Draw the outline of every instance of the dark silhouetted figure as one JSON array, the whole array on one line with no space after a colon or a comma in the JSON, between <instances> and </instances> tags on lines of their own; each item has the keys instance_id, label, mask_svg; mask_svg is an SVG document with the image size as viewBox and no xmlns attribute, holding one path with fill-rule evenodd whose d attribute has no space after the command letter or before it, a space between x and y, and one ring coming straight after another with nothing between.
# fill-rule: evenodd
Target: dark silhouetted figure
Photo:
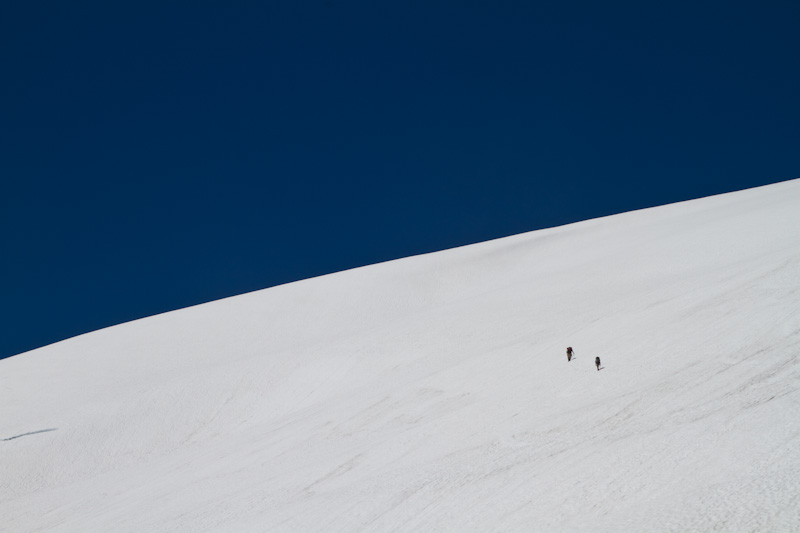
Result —
<instances>
[{"instance_id":1,"label":"dark silhouetted figure","mask_svg":"<svg viewBox=\"0 0 800 533\"><path fill-rule=\"evenodd\" d=\"M573 351L572 347L568 347L566 350L568 361L571 361L571 359L573 355Z\"/></svg>"},{"instance_id":2,"label":"dark silhouetted figure","mask_svg":"<svg viewBox=\"0 0 800 533\"><path fill-rule=\"evenodd\" d=\"M599 357L599 356L595 358L595 362L598 372L599 370L601 365L601 361Z\"/></svg>"}]
</instances>

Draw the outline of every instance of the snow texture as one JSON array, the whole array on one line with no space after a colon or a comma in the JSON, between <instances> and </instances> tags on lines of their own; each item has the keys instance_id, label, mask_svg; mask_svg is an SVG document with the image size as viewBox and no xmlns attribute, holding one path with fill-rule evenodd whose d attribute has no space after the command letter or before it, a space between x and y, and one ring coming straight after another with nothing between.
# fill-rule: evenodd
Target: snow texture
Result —
<instances>
[{"instance_id":1,"label":"snow texture","mask_svg":"<svg viewBox=\"0 0 800 533\"><path fill-rule=\"evenodd\" d=\"M0 361L0 531L14 531L510 532L664 532L669 531L800 532L800 179L764 187L608 217L352 270L234 297L101 330ZM575 348L575 358L567 363L566 346Z\"/></svg>"}]
</instances>

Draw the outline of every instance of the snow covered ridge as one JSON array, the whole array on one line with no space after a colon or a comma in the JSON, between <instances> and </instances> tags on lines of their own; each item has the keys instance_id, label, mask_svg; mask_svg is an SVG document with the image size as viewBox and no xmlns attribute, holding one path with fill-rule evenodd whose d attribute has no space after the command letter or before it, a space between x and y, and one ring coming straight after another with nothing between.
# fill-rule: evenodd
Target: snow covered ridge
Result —
<instances>
[{"instance_id":1,"label":"snow covered ridge","mask_svg":"<svg viewBox=\"0 0 800 533\"><path fill-rule=\"evenodd\" d=\"M800 531L800 179L765 187L584 222L339 273L223 300L113 327L0 361L0 531L34 531L505 532ZM568 363L565 347L576 350Z\"/></svg>"}]
</instances>

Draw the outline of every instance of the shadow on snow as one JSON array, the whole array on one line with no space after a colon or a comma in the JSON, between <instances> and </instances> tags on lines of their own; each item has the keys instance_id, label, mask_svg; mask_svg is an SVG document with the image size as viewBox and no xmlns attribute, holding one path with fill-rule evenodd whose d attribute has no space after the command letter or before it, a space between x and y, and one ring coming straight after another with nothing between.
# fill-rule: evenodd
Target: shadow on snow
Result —
<instances>
[{"instance_id":1,"label":"shadow on snow","mask_svg":"<svg viewBox=\"0 0 800 533\"><path fill-rule=\"evenodd\" d=\"M4 441L10 441L19 438L28 436L47 432L55 431L59 428L48 428L50 429L46 429L25 433L21 434L11 437L3 439L0 440Z\"/></svg>"}]
</instances>

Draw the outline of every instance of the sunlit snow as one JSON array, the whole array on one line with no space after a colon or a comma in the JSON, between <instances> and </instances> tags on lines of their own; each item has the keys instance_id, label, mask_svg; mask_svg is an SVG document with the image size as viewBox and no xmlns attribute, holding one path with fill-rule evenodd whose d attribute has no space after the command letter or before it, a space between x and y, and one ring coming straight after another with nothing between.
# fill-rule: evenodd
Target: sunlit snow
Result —
<instances>
[{"instance_id":1,"label":"sunlit snow","mask_svg":"<svg viewBox=\"0 0 800 533\"><path fill-rule=\"evenodd\" d=\"M759 188L559 227L302 281L112 327L0 361L0 530L7 531L522 532L800 531L800 179ZM566 346L575 348L575 358L567 363Z\"/></svg>"}]
</instances>

